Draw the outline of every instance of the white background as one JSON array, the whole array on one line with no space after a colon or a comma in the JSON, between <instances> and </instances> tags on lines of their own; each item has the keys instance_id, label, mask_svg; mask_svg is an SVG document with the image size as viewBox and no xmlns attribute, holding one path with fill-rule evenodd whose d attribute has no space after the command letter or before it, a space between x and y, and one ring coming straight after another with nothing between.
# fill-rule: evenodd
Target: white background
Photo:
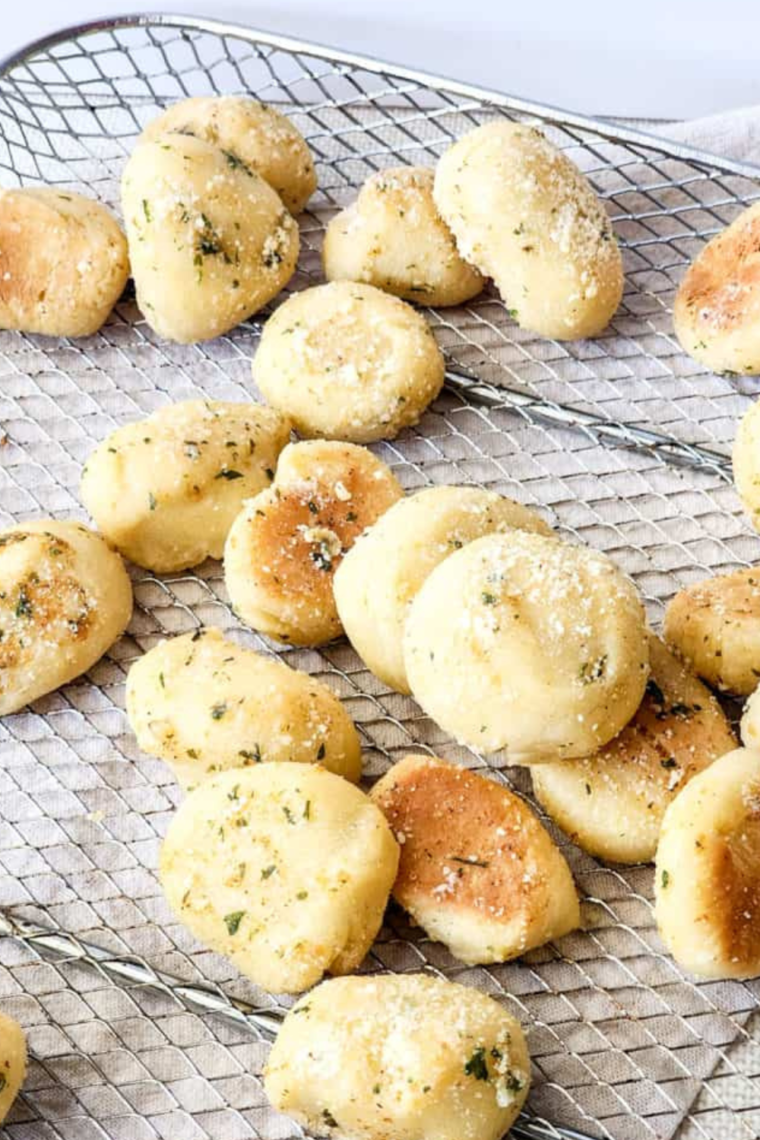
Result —
<instances>
[{"instance_id":1,"label":"white background","mask_svg":"<svg viewBox=\"0 0 760 1140\"><path fill-rule=\"evenodd\" d=\"M187 12L235 20L254 27L281 32L481 84L514 94L589 113L658 118L688 118L760 101L760 0L321 0L198 0L153 2L146 0L60 0L2 0L3 26L1 53L8 53L40 35L66 25L109 14L140 10Z\"/></svg>"}]
</instances>

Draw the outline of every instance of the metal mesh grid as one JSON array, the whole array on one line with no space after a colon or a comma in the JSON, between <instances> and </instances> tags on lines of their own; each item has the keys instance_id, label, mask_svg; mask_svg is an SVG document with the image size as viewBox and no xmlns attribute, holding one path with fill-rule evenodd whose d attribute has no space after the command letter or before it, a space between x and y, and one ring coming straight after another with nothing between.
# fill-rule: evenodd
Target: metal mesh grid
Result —
<instances>
[{"instance_id":1,"label":"metal mesh grid","mask_svg":"<svg viewBox=\"0 0 760 1140\"><path fill-rule=\"evenodd\" d=\"M727 566L760 560L760 540L749 532L724 471L669 466L665 450L632 451L601 444L571 424L583 417L648 428L726 453L755 381L707 374L681 353L670 332L673 284L700 244L759 194L751 172L548 111L546 130L585 169L608 204L625 251L628 288L610 332L597 341L563 344L536 339L510 322L495 295L430 317L453 365L536 397L534 410L476 406L459 391L447 389L416 429L377 449L408 489L440 481L481 483L538 507L562 532L608 552L636 579L657 623L663 603L679 586ZM435 969L499 995L524 1022L535 1064L534 1113L612 1140L723 1138L750 1140L760 1132L760 984L692 982L664 954L651 918L652 869L608 867L580 853L550 825L584 894L584 929L515 963L487 969L462 967L392 910L366 968ZM0 177L5 184L40 181L87 190L116 207L119 171L139 129L166 103L189 94L247 92L283 106L306 136L317 160L320 189L301 222L304 247L295 289L319 277L318 252L324 221L373 170L400 162L429 164L461 132L496 112L516 117L533 108L240 29L150 18L138 26L112 25L59 38L12 62L0 79ZM158 844L180 795L163 764L138 753L123 712L125 669L162 636L214 623L257 648L275 649L237 624L228 607L218 563L165 579L134 571L136 610L128 634L87 676L0 724L0 905L178 977L262 1005L273 1004L214 954L201 950L168 912L155 876ZM295 1129L267 1108L259 1078L266 1045L245 1029L196 1014L138 984L121 990L101 971L39 960L32 943L0 937L0 1002L27 1027L33 1058L29 1081L5 1128L12 1140L287 1137ZM76 488L86 454L112 427L173 401L201 394L216 399L248 399L257 328L253 322L208 345L180 346L158 342L127 294L100 334L79 342L0 333L0 522L44 514L83 517ZM344 643L320 651L284 650L289 662L322 677L340 693L361 730L370 778L410 749L427 748L475 767L484 761L452 745L409 699L385 690ZM492 773L528 795L527 774L496 767ZM550 426L535 412L561 408L564 426Z\"/></svg>"}]
</instances>

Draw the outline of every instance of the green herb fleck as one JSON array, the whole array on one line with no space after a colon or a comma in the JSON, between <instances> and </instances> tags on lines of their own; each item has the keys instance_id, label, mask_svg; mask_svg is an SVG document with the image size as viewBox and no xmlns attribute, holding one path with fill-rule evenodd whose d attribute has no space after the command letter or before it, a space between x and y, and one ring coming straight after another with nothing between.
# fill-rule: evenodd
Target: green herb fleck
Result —
<instances>
[{"instance_id":1,"label":"green herb fleck","mask_svg":"<svg viewBox=\"0 0 760 1140\"><path fill-rule=\"evenodd\" d=\"M147 222L150 223L152 219L151 211L149 201L143 197L142 202L142 206L144 215Z\"/></svg>"},{"instance_id":2,"label":"green herb fleck","mask_svg":"<svg viewBox=\"0 0 760 1140\"><path fill-rule=\"evenodd\" d=\"M22 586L19 592L18 600L15 609L15 615L17 619L31 617L33 610L32 602L28 595L26 588Z\"/></svg>"},{"instance_id":3,"label":"green herb fleck","mask_svg":"<svg viewBox=\"0 0 760 1140\"><path fill-rule=\"evenodd\" d=\"M241 749L238 754L247 761L251 762L260 763L262 760L262 756L260 747L257 743L252 750Z\"/></svg>"},{"instance_id":4,"label":"green herb fleck","mask_svg":"<svg viewBox=\"0 0 760 1140\"><path fill-rule=\"evenodd\" d=\"M464 1066L465 1075L470 1076L477 1080L487 1081L489 1077L486 1059L485 1048L481 1046L476 1048L467 1061Z\"/></svg>"},{"instance_id":5,"label":"green herb fleck","mask_svg":"<svg viewBox=\"0 0 760 1140\"><path fill-rule=\"evenodd\" d=\"M668 870L663 870L661 874L661 885L663 889L667 888L669 884L670 880L670 876Z\"/></svg>"},{"instance_id":6,"label":"green herb fleck","mask_svg":"<svg viewBox=\"0 0 760 1140\"><path fill-rule=\"evenodd\" d=\"M579 674L579 679L583 685L591 684L601 679L605 673L607 661L607 655L604 655L595 660L584 662L581 667Z\"/></svg>"},{"instance_id":7,"label":"green herb fleck","mask_svg":"<svg viewBox=\"0 0 760 1140\"><path fill-rule=\"evenodd\" d=\"M223 718L227 710L226 702L221 702L212 706L211 711L211 717L215 720L219 720Z\"/></svg>"},{"instance_id":8,"label":"green herb fleck","mask_svg":"<svg viewBox=\"0 0 760 1140\"><path fill-rule=\"evenodd\" d=\"M149 491L148 498L149 509L151 512L156 510L157 505L157 501L155 495Z\"/></svg>"},{"instance_id":9,"label":"green herb fleck","mask_svg":"<svg viewBox=\"0 0 760 1140\"><path fill-rule=\"evenodd\" d=\"M222 152L229 165L232 169L241 170L250 176L252 176L252 170L238 155L231 151L223 150Z\"/></svg>"},{"instance_id":10,"label":"green herb fleck","mask_svg":"<svg viewBox=\"0 0 760 1140\"><path fill-rule=\"evenodd\" d=\"M484 604L490 606L497 604L497 599L495 595L484 590L481 595L481 599Z\"/></svg>"},{"instance_id":11,"label":"green herb fleck","mask_svg":"<svg viewBox=\"0 0 760 1140\"><path fill-rule=\"evenodd\" d=\"M264 880L268 879L275 873L277 869L276 865L272 864L262 869L261 874L261 879Z\"/></svg>"},{"instance_id":12,"label":"green herb fleck","mask_svg":"<svg viewBox=\"0 0 760 1140\"><path fill-rule=\"evenodd\" d=\"M232 912L223 917L229 935L233 936L237 933L243 918L246 912L242 910L240 911Z\"/></svg>"}]
</instances>

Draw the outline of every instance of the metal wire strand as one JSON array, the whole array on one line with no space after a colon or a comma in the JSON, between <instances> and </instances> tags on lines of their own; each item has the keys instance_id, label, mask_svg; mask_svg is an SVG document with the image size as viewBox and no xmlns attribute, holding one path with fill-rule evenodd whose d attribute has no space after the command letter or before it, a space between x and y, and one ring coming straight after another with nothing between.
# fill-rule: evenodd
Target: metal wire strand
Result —
<instances>
[{"instance_id":1,"label":"metal wire strand","mask_svg":"<svg viewBox=\"0 0 760 1140\"><path fill-rule=\"evenodd\" d=\"M18 918L0 910L0 937L14 938L28 946L42 958L68 962L77 962L97 970L117 984L145 988L170 997L197 1013L214 1015L257 1032L270 1041L274 1040L287 1011L280 1009L258 1009L215 988L186 983L167 974L155 971L143 960L117 955L89 941L82 940L71 934ZM510 1132L520 1140L595 1140L587 1134L564 1126L555 1125L523 1112Z\"/></svg>"}]
</instances>

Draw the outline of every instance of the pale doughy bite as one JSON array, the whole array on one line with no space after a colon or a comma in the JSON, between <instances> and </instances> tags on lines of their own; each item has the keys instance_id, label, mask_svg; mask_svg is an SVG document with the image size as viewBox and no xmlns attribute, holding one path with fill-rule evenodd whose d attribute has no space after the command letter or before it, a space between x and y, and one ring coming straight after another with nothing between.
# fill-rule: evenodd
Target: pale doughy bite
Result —
<instances>
[{"instance_id":1,"label":"pale doughy bite","mask_svg":"<svg viewBox=\"0 0 760 1140\"><path fill-rule=\"evenodd\" d=\"M190 135L168 133L138 144L125 166L121 184L122 202L138 304L150 326L165 339L189 344L219 336L252 315L278 293L292 276L299 253L298 227L275 191L252 169L231 163L220 147Z\"/></svg>"},{"instance_id":2,"label":"pale doughy bite","mask_svg":"<svg viewBox=\"0 0 760 1140\"><path fill-rule=\"evenodd\" d=\"M120 556L110 549L102 537L78 522L46 519L22 523L0 532L0 630L0 715L11 713L76 678L95 664L124 631L132 614L132 588Z\"/></svg>"},{"instance_id":3,"label":"pale doughy bite","mask_svg":"<svg viewBox=\"0 0 760 1140\"><path fill-rule=\"evenodd\" d=\"M355 1140L500 1140L513 1124L526 1098L530 1081L530 1061L521 1026L500 1002L480 991L429 975L410 974L336 979L324 982L289 1011L272 1049L264 1075L265 1090L273 1105L313 1133Z\"/></svg>"},{"instance_id":4,"label":"pale doughy bite","mask_svg":"<svg viewBox=\"0 0 760 1140\"><path fill-rule=\"evenodd\" d=\"M230 529L224 556L225 580L232 604L239 617L253 628L284 642L300 645L318 645L337 637L342 630L333 591L333 578L342 558L359 536L404 494L389 468L363 447L336 442L312 441L288 445L281 455L273 487L248 501Z\"/></svg>"},{"instance_id":5,"label":"pale doughy bite","mask_svg":"<svg viewBox=\"0 0 760 1140\"><path fill-rule=\"evenodd\" d=\"M760 569L746 568L698 582L679 591L667 606L664 619L664 636L667 643L709 684L721 690L743 696L753 693L760 677Z\"/></svg>"},{"instance_id":6,"label":"pale doughy bite","mask_svg":"<svg viewBox=\"0 0 760 1140\"><path fill-rule=\"evenodd\" d=\"M272 993L299 992L318 982L325 973L342 974L357 969L378 932L398 864L398 847L383 815L364 793L340 777L315 765L272 763L218 774L190 793L173 818L161 851L160 878L172 910L202 944L227 956L243 974Z\"/></svg>"},{"instance_id":7,"label":"pale doughy bite","mask_svg":"<svg viewBox=\"0 0 760 1140\"><path fill-rule=\"evenodd\" d=\"M760 400L754 403L745 413L739 423L733 449L733 474L737 492L754 528L760 531ZM760 361L760 350L757 359Z\"/></svg>"},{"instance_id":8,"label":"pale doughy bite","mask_svg":"<svg viewBox=\"0 0 760 1140\"><path fill-rule=\"evenodd\" d=\"M224 638L220 631L211 627L163 641L137 660L128 673L126 696L127 713L141 749L168 762L181 786L189 790L216 772L268 762L320 763L327 769L356 783L361 775L361 752L357 731L336 695L324 684L276 659L263 656Z\"/></svg>"},{"instance_id":9,"label":"pale doughy bite","mask_svg":"<svg viewBox=\"0 0 760 1140\"><path fill-rule=\"evenodd\" d=\"M433 170L421 167L398 167L375 173L364 183L355 202L332 218L326 230L322 254L325 276L328 281L343 280L363 282L418 304L441 307L461 304L477 295L485 285L482 275L459 255L453 235L441 218L433 200Z\"/></svg>"},{"instance_id":10,"label":"pale doughy bite","mask_svg":"<svg viewBox=\"0 0 760 1140\"><path fill-rule=\"evenodd\" d=\"M20 1025L13 1019L6 1015L0 1013L0 1125L5 1120L22 1085L26 1074L27 1054L25 1037Z\"/></svg>"},{"instance_id":11,"label":"pale doughy bite","mask_svg":"<svg viewBox=\"0 0 760 1140\"><path fill-rule=\"evenodd\" d=\"M111 433L90 455L80 481L82 501L110 543L132 562L159 573L175 572L222 555L227 534L244 501L271 485L279 454L289 440L290 424L276 412L260 405L193 400L165 407L143 420L131 423Z\"/></svg>"},{"instance_id":12,"label":"pale doughy bite","mask_svg":"<svg viewBox=\"0 0 760 1140\"><path fill-rule=\"evenodd\" d=\"M760 748L760 688L756 688L754 692L750 695L744 707L740 728L741 741L748 748Z\"/></svg>"},{"instance_id":13,"label":"pale doughy bite","mask_svg":"<svg viewBox=\"0 0 760 1140\"><path fill-rule=\"evenodd\" d=\"M655 914L660 934L674 959L692 974L707 978L751 978L760 975L760 750L740 748L725 755L693 779L665 813L657 854L655 881Z\"/></svg>"},{"instance_id":14,"label":"pale doughy bite","mask_svg":"<svg viewBox=\"0 0 760 1140\"><path fill-rule=\"evenodd\" d=\"M253 363L253 377L268 403L292 419L299 435L365 443L395 437L403 428L415 424L444 384L444 361L434 337L423 316L406 303L369 285L340 281L303 290L290 297L267 321Z\"/></svg>"},{"instance_id":15,"label":"pale doughy bite","mask_svg":"<svg viewBox=\"0 0 760 1140\"><path fill-rule=\"evenodd\" d=\"M105 322L126 284L130 272L126 238L114 216L100 203L76 193L50 188L27 188L0 190L0 328L53 336L80 337L93 335Z\"/></svg>"},{"instance_id":16,"label":"pale doughy bite","mask_svg":"<svg viewBox=\"0 0 760 1140\"><path fill-rule=\"evenodd\" d=\"M146 126L140 138L152 140L167 132L193 135L221 147L231 168L253 169L275 190L292 214L299 214L318 185L312 157L304 138L288 117L275 108L246 97L234 96L201 96L182 100L172 105Z\"/></svg>"},{"instance_id":17,"label":"pale doughy bite","mask_svg":"<svg viewBox=\"0 0 760 1140\"><path fill-rule=\"evenodd\" d=\"M404 658L411 691L427 714L460 742L485 753L505 749L508 762L523 764L586 755L608 742L633 716L642 698L648 675L648 643L643 607L633 585L604 554L517 529L508 533L480 538L452 554L431 572L410 606L404 637Z\"/></svg>"},{"instance_id":18,"label":"pale doughy bite","mask_svg":"<svg viewBox=\"0 0 760 1140\"><path fill-rule=\"evenodd\" d=\"M536 128L502 119L479 127L460 138L440 159L435 173L434 198L441 215L455 235L460 254L487 276L492 277L510 314L519 324L541 335L562 340L596 336L606 328L619 305L623 289L622 259L605 208L580 170Z\"/></svg>"},{"instance_id":19,"label":"pale doughy bite","mask_svg":"<svg viewBox=\"0 0 760 1140\"><path fill-rule=\"evenodd\" d=\"M405 497L391 507L365 535L361 536L342 562L335 576L335 596L342 625L351 643L373 673L393 688L408 694L409 690L403 656L403 633L409 605L430 572L451 553L484 534L505 532L516 528L549 535L551 530L537 514L509 498L472 486L436 486Z\"/></svg>"},{"instance_id":20,"label":"pale doughy bite","mask_svg":"<svg viewBox=\"0 0 760 1140\"><path fill-rule=\"evenodd\" d=\"M372 789L372 798L385 815L400 846L400 864L392 895L430 937L444 943L455 957L469 964L486 964L507 961L575 929L580 921L578 897L567 863L527 803L501 785L456 765L421 755L409 755L396 764Z\"/></svg>"},{"instance_id":21,"label":"pale doughy bite","mask_svg":"<svg viewBox=\"0 0 760 1140\"><path fill-rule=\"evenodd\" d=\"M651 674L642 704L629 724L599 752L587 757L536 766L532 769L533 792L546 811L577 845L592 855L618 863L650 862L655 856L662 819L667 807L694 776L737 745L726 717L714 696L653 634L649 637Z\"/></svg>"},{"instance_id":22,"label":"pale doughy bite","mask_svg":"<svg viewBox=\"0 0 760 1140\"><path fill-rule=\"evenodd\" d=\"M676 294L673 313L675 332L682 347L688 354L714 372L754 375L760 372L760 203L755 203L740 214L733 223L710 240L688 268Z\"/></svg>"}]
</instances>

